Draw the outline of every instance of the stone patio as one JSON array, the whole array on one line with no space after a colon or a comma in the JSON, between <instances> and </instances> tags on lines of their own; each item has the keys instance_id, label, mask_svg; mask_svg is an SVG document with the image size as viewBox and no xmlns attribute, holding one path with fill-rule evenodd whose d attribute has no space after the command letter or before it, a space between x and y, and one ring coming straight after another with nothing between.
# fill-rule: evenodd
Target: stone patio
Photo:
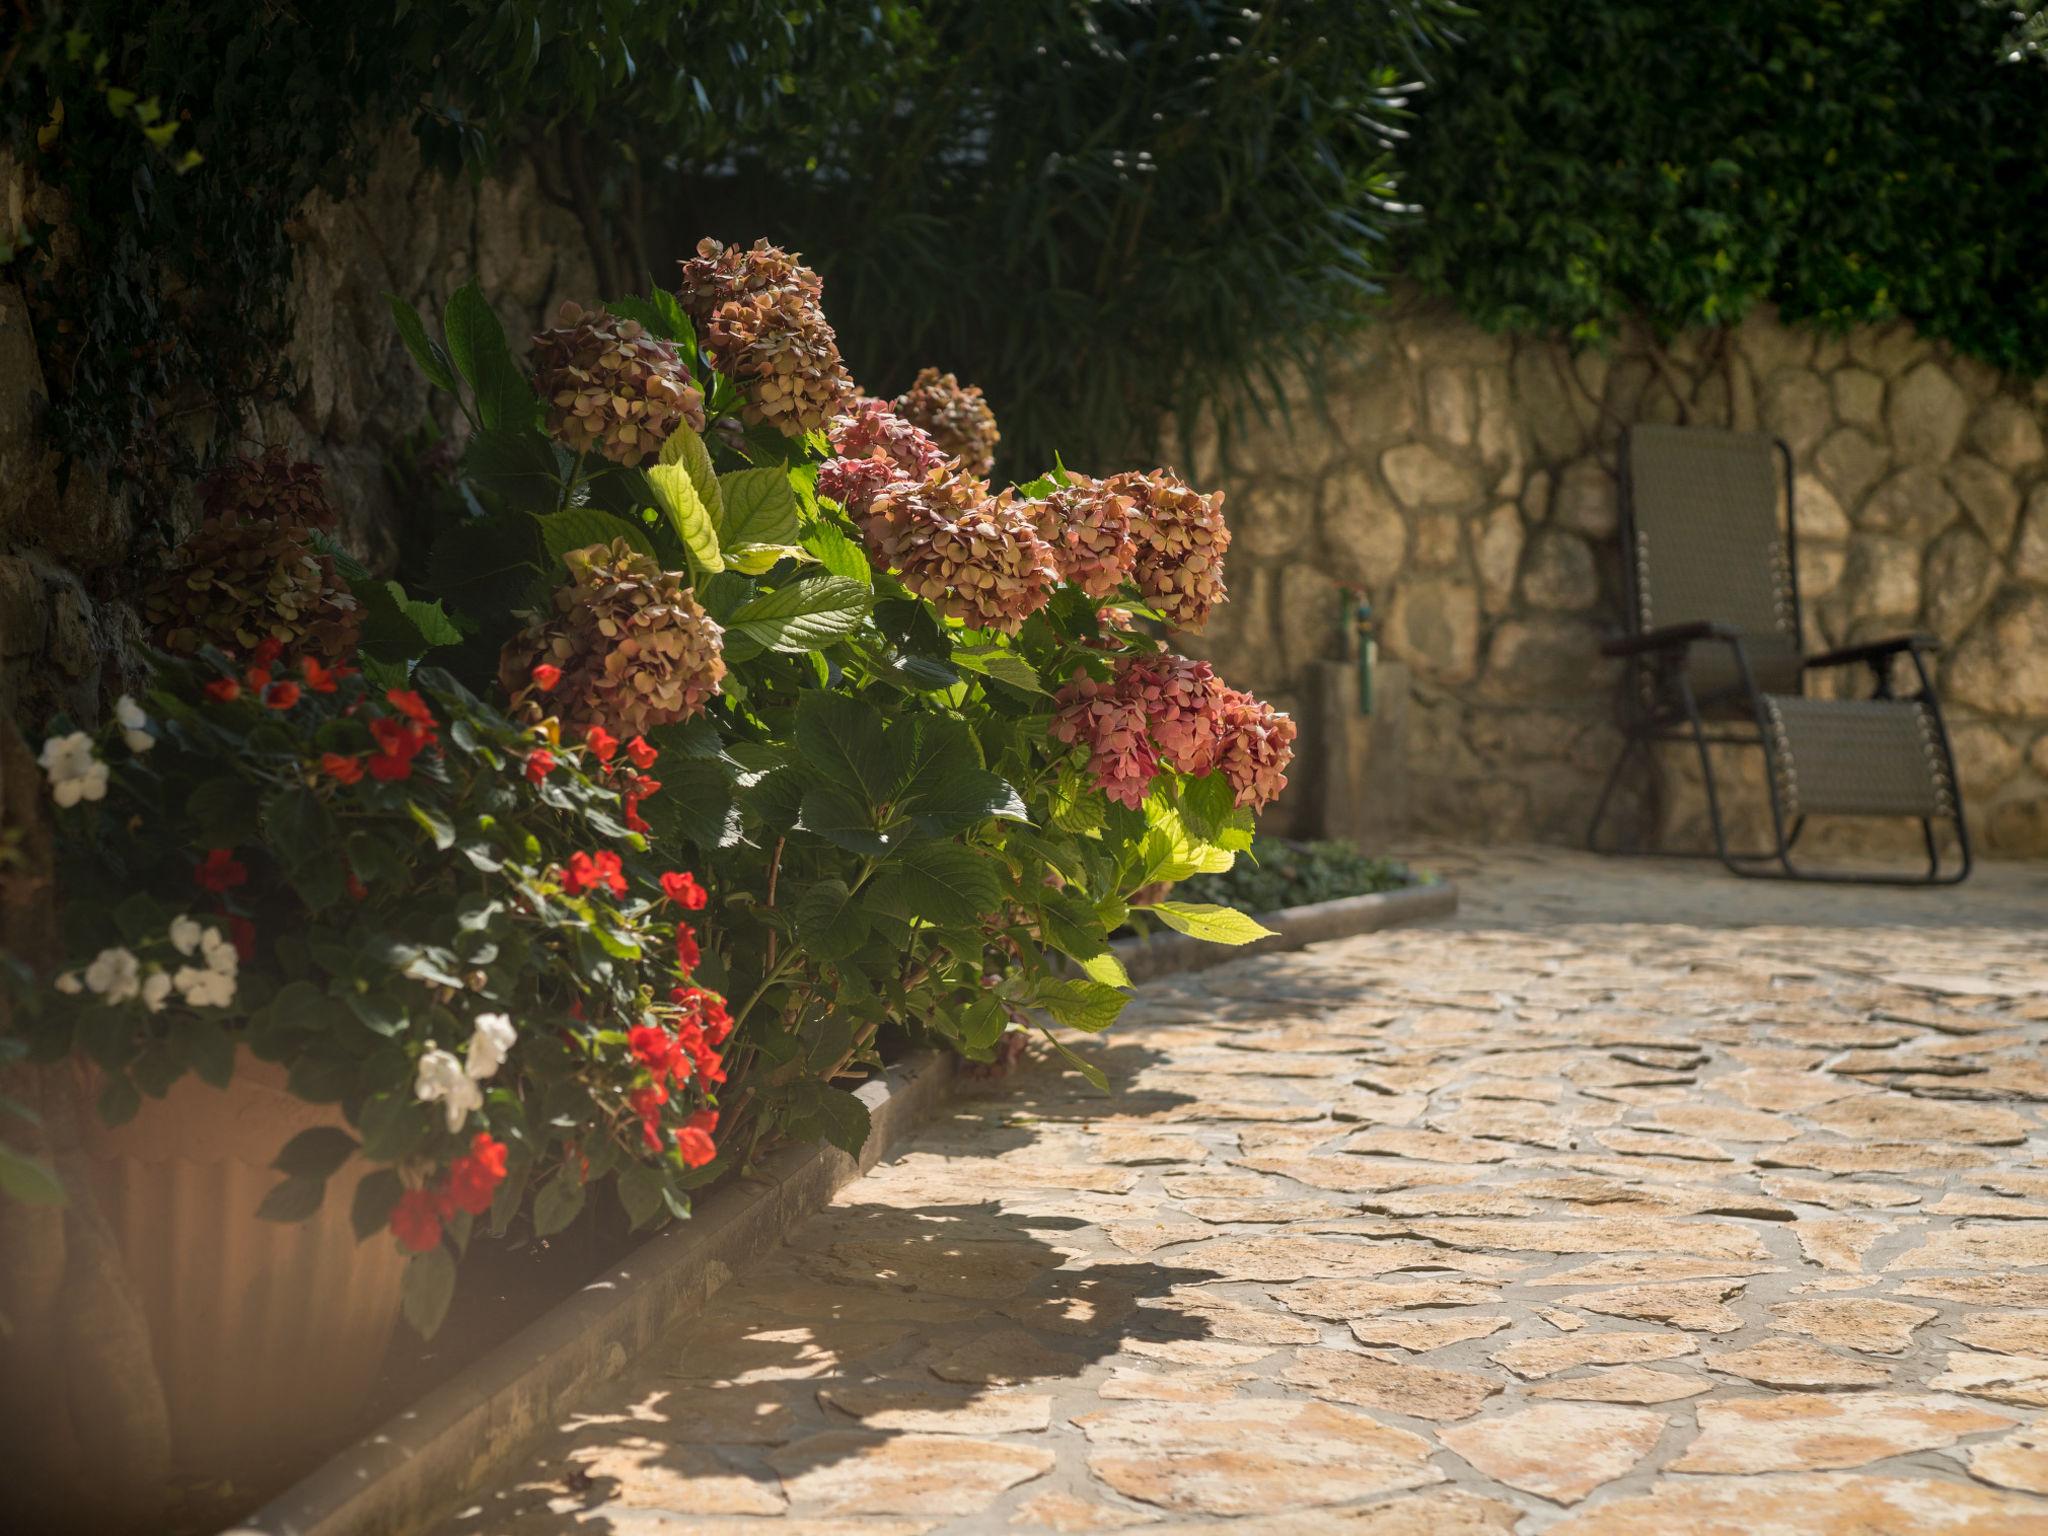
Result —
<instances>
[{"instance_id":1,"label":"stone patio","mask_svg":"<svg viewBox=\"0 0 2048 1536\"><path fill-rule=\"evenodd\" d=\"M1245 962L1145 987L1118 1028L1085 1048L1113 1085L1109 1098L1045 1061L955 1105L901 1156L850 1187L775 1260L741 1276L534 1451L525 1467L442 1528L448 1533L764 1531L794 1536L1209 1529L1392 1536L2026 1536L2048 1531L2048 1059L2048 866L1991 866L1961 890L1937 893L1746 884L1704 864L1433 847L1415 856L1463 883L1460 920Z\"/></svg>"}]
</instances>

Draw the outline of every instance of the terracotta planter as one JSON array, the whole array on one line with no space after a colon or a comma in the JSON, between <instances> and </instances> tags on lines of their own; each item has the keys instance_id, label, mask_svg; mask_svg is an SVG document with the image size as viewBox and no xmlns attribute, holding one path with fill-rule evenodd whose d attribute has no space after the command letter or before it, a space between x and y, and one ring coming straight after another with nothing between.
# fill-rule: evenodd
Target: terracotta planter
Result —
<instances>
[{"instance_id":1,"label":"terracotta planter","mask_svg":"<svg viewBox=\"0 0 2048 1536\"><path fill-rule=\"evenodd\" d=\"M353 1162L331 1178L322 1208L305 1223L274 1223L257 1219L254 1210L279 1177L269 1166L289 1138L310 1127L345 1124L337 1108L305 1103L286 1092L284 1070L241 1052L229 1087L216 1090L190 1075L120 1128L92 1123L85 1138L101 1203L143 1302L171 1418L174 1464L181 1473L256 1487L292 1473L349 1434L371 1395L398 1319L404 1258L387 1238L357 1243L349 1215L356 1184L367 1169Z\"/></svg>"}]
</instances>

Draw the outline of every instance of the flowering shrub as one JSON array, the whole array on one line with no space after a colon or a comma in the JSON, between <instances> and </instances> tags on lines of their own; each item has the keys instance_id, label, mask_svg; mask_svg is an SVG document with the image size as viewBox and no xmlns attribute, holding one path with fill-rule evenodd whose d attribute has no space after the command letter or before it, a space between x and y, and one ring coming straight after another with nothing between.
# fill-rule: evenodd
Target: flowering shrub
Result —
<instances>
[{"instance_id":1,"label":"flowering shrub","mask_svg":"<svg viewBox=\"0 0 2048 1536\"><path fill-rule=\"evenodd\" d=\"M1107 942L1143 891L1229 865L1285 778L1293 725L1163 644L1164 626L1197 624L1223 595L1220 506L1163 471L1096 481L1061 471L999 492L919 425L854 391L830 337L818 278L781 250L704 243L680 289L566 312L524 373L473 284L449 301L439 342L402 306L399 331L430 382L456 396L469 427L452 494L418 501L427 554L401 587L322 549L365 612L360 651L347 660L270 617L259 592L202 636L236 642L164 661L156 689L94 734L57 722L41 758L61 817L68 965L29 1026L40 1056L82 1049L103 1073L102 1111L117 1121L189 1070L225 1082L239 1046L287 1068L294 1093L337 1105L350 1128L306 1132L283 1150L266 1216L307 1216L352 1154L375 1166L354 1195L356 1228L409 1250L408 1315L435 1325L475 1222L559 1230L606 1179L636 1224L685 1212L685 1190L780 1138L865 1142L867 1111L844 1082L875 1066L888 1028L990 1060L1007 1031L1039 1029L1079 1072L1102 1080L1055 1032L1107 1028L1130 985ZM1264 931L1223 906L1161 900L1141 907L1180 931L1241 943ZM986 408L936 375L917 390L957 393L949 421Z\"/></svg>"},{"instance_id":2,"label":"flowering shrub","mask_svg":"<svg viewBox=\"0 0 2048 1536\"><path fill-rule=\"evenodd\" d=\"M238 1049L288 1067L291 1092L341 1109L351 1129L310 1129L281 1149L265 1217L301 1219L321 1206L330 1177L354 1154L374 1165L354 1193L354 1225L415 1255L407 1273L407 1316L430 1332L448 1302L455 1256L479 1219L501 1232L523 1208L541 1234L567 1224L593 1184L610 1181L636 1224L688 1209L684 1192L713 1161L728 1020L720 998L697 981L694 921L709 899L692 874L666 867L621 822L622 776L658 763L648 743L563 742L554 729L517 726L444 673L422 668L412 689L374 687L355 669L288 657L271 641L234 664L219 652L163 666L157 688L96 735L59 729L41 755L59 817L66 951L78 959L23 1025L39 1058L81 1049L99 1069L101 1113L118 1123L189 1070L218 1085L232 1078Z\"/></svg>"},{"instance_id":3,"label":"flowering shrub","mask_svg":"<svg viewBox=\"0 0 2048 1536\"><path fill-rule=\"evenodd\" d=\"M962 385L954 374L929 367L920 370L910 390L896 398L893 405L896 415L926 432L947 457L957 460L969 475L986 476L992 472L1000 436L995 416L979 387Z\"/></svg>"}]
</instances>

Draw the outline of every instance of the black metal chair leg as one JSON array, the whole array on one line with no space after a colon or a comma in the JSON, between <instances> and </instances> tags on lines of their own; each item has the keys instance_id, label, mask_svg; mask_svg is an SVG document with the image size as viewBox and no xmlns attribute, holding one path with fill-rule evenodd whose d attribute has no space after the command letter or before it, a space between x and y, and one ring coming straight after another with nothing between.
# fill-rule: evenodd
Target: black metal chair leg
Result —
<instances>
[{"instance_id":1,"label":"black metal chair leg","mask_svg":"<svg viewBox=\"0 0 2048 1536\"><path fill-rule=\"evenodd\" d=\"M1604 783L1589 824L1586 841L1589 851L1598 853L1597 835L1623 771L1630 759L1640 751L1647 755L1650 747L1643 738L1631 735L1624 743Z\"/></svg>"}]
</instances>

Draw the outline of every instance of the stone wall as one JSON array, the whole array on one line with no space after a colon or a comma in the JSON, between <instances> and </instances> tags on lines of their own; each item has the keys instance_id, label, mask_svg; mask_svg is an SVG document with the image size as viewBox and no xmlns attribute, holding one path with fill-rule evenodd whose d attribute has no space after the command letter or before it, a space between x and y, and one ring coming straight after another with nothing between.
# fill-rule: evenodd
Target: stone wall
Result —
<instances>
[{"instance_id":1,"label":"stone wall","mask_svg":"<svg viewBox=\"0 0 2048 1536\"><path fill-rule=\"evenodd\" d=\"M1436 306L1407 296L1279 420L1218 446L1212 437L1184 455L1193 474L1229 490L1232 599L1193 648L1213 656L1227 677L1303 711L1303 774L1291 804L1294 830L1317 830L1319 741L1334 735L1318 717L1317 662L1338 652L1338 582L1363 585L1381 616L1381 650L1407 664L1411 681L1405 751L1411 823L1419 830L1490 839L1577 840L1615 751L1617 670L1598 659L1597 642L1622 622L1615 474L1621 428L1638 421L1767 428L1794 450L1802 596L1810 649L1921 628L1944 642L1939 667L1975 837L1990 853L2048 854L2048 385L2010 380L1896 325L1829 335L1758 313L1733 330L1687 334L1663 349L1632 333L1607 353L1485 333ZM1621 830L1654 818L1672 846L1706 846L1696 761L1667 752L1664 795L1653 802L1632 787ZM1763 836L1758 754L1728 749L1739 836ZM1819 850L1889 850L1909 828L1843 820L1809 834Z\"/></svg>"},{"instance_id":2,"label":"stone wall","mask_svg":"<svg viewBox=\"0 0 2048 1536\"><path fill-rule=\"evenodd\" d=\"M393 136L361 191L343 200L314 197L293 224L299 241L289 351L297 386L293 395L244 422L223 423L203 414L184 418L195 445L221 433L247 448L278 446L325 467L354 552L374 558L385 548L399 510L385 469L393 446L427 418L429 397L394 333L383 294L394 291L433 311L462 281L478 276L514 339L525 336L562 297L588 298L594 291L580 225L537 195L530 172L500 182L441 179L422 171L408 135ZM47 390L18 288L0 281L0 708L32 732L57 708L89 721L135 675L141 635L130 601L165 548L197 519L197 499L189 485L177 494L166 518L145 514L139 495L73 465L68 474L37 431ZM46 219L61 219L61 209L0 155L0 218L33 206Z\"/></svg>"}]
</instances>

